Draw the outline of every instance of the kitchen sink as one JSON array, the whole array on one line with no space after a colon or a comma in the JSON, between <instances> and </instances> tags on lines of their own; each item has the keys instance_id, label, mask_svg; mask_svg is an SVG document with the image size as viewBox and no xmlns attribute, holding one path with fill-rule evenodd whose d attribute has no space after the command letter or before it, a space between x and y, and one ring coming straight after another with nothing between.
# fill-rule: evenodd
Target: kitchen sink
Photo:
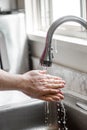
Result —
<instances>
[{"instance_id":1,"label":"kitchen sink","mask_svg":"<svg viewBox=\"0 0 87 130\"><path fill-rule=\"evenodd\" d=\"M38 126L40 130L42 130L42 127L45 126L44 121L44 102L37 100L33 100L32 98L31 102L29 99L29 103L27 100L27 102L23 102L19 104L11 104L1 107L0 108L0 130L35 130L33 129L37 130L36 129Z\"/></svg>"},{"instance_id":2,"label":"kitchen sink","mask_svg":"<svg viewBox=\"0 0 87 130\"><path fill-rule=\"evenodd\" d=\"M0 130L56 130L54 129L49 129L45 123L45 108L46 102L40 100L34 99L30 99L32 100L21 102L23 103L18 103L10 104L2 106L0 106ZM68 128L68 130L87 130L87 111L78 106L77 102L82 102L80 99L72 97L71 95L67 95L66 93L63 103L65 107L66 111L66 124ZM82 103L86 104L85 103L85 102Z\"/></svg>"},{"instance_id":3,"label":"kitchen sink","mask_svg":"<svg viewBox=\"0 0 87 130\"><path fill-rule=\"evenodd\" d=\"M85 98L86 99L79 98L82 96L78 97L74 96L66 93L65 96L65 98L63 102L64 102L65 110L66 108L67 122L67 126L69 129L70 130L87 130L87 99Z\"/></svg>"}]
</instances>

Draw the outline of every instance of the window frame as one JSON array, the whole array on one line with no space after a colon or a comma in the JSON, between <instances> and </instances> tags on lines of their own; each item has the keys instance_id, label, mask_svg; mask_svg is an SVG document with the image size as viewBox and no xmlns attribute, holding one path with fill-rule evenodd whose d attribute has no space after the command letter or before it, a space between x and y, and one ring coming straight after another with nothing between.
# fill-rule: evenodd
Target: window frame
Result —
<instances>
[{"instance_id":1,"label":"window frame","mask_svg":"<svg viewBox=\"0 0 87 130\"><path fill-rule=\"evenodd\" d=\"M31 32L31 33L40 31L43 32L47 32L48 29L52 21L52 0L49 0L49 2L47 1L49 3L45 3L47 2L43 0L44 1L38 0L25 0L25 9L27 10L26 13L27 17L26 18L26 23L28 28L27 28L27 32ZM84 28L80 27L82 26L78 24L78 26L72 26L72 28L76 28L75 31L70 31L71 29L70 30L71 25L69 26L70 25L66 26L68 25L62 25L61 28L54 32L59 35L64 35L72 37L85 38L86 38L87 35L86 34ZM80 0L81 6L81 17L84 17L82 18L87 19L87 13L86 15L87 9L87 1L85 0ZM41 11L40 5L41 1L43 5L44 5L48 4L49 6L49 10L48 8L49 13L49 17L48 15L47 17L48 13L46 13L46 9L44 14L45 16L44 15L45 19L45 22L41 17L40 9ZM44 29L41 25L42 21L41 23L41 20L46 23L45 26L45 27L47 30ZM79 32L77 32L78 28L81 28L81 31ZM68 29L69 27L69 31ZM81 34L83 33L83 35ZM85 8L82 8L83 7ZM29 31L28 29L29 28ZM82 33L81 32L82 30Z\"/></svg>"}]
</instances>

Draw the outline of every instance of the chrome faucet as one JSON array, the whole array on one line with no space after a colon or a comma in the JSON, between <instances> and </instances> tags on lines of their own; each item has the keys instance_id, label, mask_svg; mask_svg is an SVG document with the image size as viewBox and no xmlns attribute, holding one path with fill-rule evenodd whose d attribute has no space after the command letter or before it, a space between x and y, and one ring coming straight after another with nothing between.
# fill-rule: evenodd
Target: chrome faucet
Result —
<instances>
[{"instance_id":1,"label":"chrome faucet","mask_svg":"<svg viewBox=\"0 0 87 130\"><path fill-rule=\"evenodd\" d=\"M87 21L86 21L83 19L79 17L75 16L65 16L63 17L62 17L57 20L52 24L48 30L46 38L46 42L44 50L40 59L40 62L42 66L47 66L48 67L52 65L52 61L53 55L51 44L53 35L55 30L62 24L69 21L74 22L76 22L80 24L86 29L87 29Z\"/></svg>"}]
</instances>

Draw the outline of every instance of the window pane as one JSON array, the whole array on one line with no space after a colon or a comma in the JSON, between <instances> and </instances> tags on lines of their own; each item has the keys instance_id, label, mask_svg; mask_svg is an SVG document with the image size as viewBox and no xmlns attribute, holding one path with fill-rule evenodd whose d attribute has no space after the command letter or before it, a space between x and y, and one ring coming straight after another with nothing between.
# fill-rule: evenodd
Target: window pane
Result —
<instances>
[{"instance_id":1,"label":"window pane","mask_svg":"<svg viewBox=\"0 0 87 130\"><path fill-rule=\"evenodd\" d=\"M62 16L69 15L81 16L80 15L80 0L52 0L53 10L53 21L57 19Z\"/></svg>"},{"instance_id":2,"label":"window pane","mask_svg":"<svg viewBox=\"0 0 87 130\"><path fill-rule=\"evenodd\" d=\"M41 24L41 29L43 29L43 30L49 26L50 22L50 0L40 0L40 10Z\"/></svg>"}]
</instances>

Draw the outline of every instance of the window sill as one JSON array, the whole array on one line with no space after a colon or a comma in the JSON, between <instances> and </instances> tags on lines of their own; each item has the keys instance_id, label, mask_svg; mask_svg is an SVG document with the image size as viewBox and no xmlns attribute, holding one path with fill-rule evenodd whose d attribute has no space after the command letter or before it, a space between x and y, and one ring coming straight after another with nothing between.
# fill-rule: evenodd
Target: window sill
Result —
<instances>
[{"instance_id":1,"label":"window sill","mask_svg":"<svg viewBox=\"0 0 87 130\"><path fill-rule=\"evenodd\" d=\"M54 41L58 44L61 44L58 42L62 42L62 46L65 46L69 48L76 49L82 52L82 51L87 53L87 39L76 38L74 37L70 37L62 35L55 35L54 33L53 39L53 43ZM46 32L37 31L37 32L28 33L28 38L32 41L41 42L45 44L46 34Z\"/></svg>"}]
</instances>

